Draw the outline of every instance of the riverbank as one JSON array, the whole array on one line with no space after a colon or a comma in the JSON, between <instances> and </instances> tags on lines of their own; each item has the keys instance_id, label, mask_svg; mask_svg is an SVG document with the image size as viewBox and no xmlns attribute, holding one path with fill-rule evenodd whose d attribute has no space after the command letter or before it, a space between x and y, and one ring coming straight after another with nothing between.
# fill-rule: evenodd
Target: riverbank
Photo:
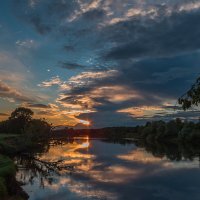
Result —
<instances>
[{"instance_id":1,"label":"riverbank","mask_svg":"<svg viewBox=\"0 0 200 200\"><path fill-rule=\"evenodd\" d=\"M10 200L27 200L29 195L25 193L21 187L21 185L15 178L17 170L17 166L16 166L11 158L12 156L10 155L13 155L21 151L22 147L16 143L15 142L21 139L19 135L9 134L1 134L0 137L0 195L1 199Z\"/></svg>"}]
</instances>

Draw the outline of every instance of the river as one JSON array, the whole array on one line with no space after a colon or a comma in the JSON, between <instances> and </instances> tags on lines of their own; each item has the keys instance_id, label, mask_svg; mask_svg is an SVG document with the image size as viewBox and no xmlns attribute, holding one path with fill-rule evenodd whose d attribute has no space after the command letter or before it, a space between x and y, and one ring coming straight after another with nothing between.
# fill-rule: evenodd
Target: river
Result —
<instances>
[{"instance_id":1,"label":"river","mask_svg":"<svg viewBox=\"0 0 200 200\"><path fill-rule=\"evenodd\" d=\"M195 151L186 152L175 145L167 149L161 145L158 150L131 143L114 143L101 140L89 140L86 138L69 141L63 141L59 143L51 145L45 152L36 153L35 160L24 158L16 158L16 163L18 166L17 180L24 183L23 188L28 194L31 200L87 200L102 200L106 199L111 200L188 200L200 200L200 179L199 154ZM51 165L47 165L50 161Z\"/></svg>"}]
</instances>

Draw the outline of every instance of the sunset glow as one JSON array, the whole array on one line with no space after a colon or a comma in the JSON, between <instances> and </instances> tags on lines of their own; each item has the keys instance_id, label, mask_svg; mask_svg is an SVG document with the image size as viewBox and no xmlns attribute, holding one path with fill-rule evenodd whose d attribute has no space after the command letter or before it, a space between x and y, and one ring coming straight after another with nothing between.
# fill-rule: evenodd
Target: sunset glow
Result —
<instances>
[{"instance_id":1,"label":"sunset glow","mask_svg":"<svg viewBox=\"0 0 200 200\"><path fill-rule=\"evenodd\" d=\"M84 124L82 125L90 126L90 122L85 120L80 120L80 123Z\"/></svg>"}]
</instances>

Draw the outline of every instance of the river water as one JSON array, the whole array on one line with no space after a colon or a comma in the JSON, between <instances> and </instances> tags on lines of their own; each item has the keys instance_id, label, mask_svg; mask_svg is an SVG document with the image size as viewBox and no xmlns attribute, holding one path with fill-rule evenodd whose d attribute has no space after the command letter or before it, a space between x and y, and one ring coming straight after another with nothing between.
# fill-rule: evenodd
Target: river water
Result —
<instances>
[{"instance_id":1,"label":"river water","mask_svg":"<svg viewBox=\"0 0 200 200\"><path fill-rule=\"evenodd\" d=\"M29 195L31 200L94 200L98 199L101 200L105 199L112 200L200 200L200 179L199 154L197 150L190 149L186 148L184 149L176 145L168 147L162 145L154 147L122 142L122 144L98 140L78 139L73 141L63 141L62 143L51 145L46 152L36 154L35 159L17 158L16 162L18 166L17 180L24 183L23 188Z\"/></svg>"}]
</instances>

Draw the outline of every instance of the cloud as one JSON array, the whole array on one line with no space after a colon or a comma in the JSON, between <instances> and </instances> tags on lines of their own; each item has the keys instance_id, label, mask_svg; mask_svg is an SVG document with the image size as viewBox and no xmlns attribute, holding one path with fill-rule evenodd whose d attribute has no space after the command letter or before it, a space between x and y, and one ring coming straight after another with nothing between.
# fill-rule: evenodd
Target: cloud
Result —
<instances>
[{"instance_id":1,"label":"cloud","mask_svg":"<svg viewBox=\"0 0 200 200\"><path fill-rule=\"evenodd\" d=\"M127 113L132 116L136 118L137 117L141 117L145 116L152 117L156 114L155 113L166 111L161 107L157 106L141 106L139 107L132 107L124 109L118 110L119 113Z\"/></svg>"},{"instance_id":2,"label":"cloud","mask_svg":"<svg viewBox=\"0 0 200 200\"><path fill-rule=\"evenodd\" d=\"M1 81L0 82L0 97L3 98L7 98L15 100L21 102L31 102L35 100L36 99L33 99L27 95L27 96L23 94L19 91L14 88L11 87L5 83Z\"/></svg>"},{"instance_id":3,"label":"cloud","mask_svg":"<svg viewBox=\"0 0 200 200\"><path fill-rule=\"evenodd\" d=\"M36 109L49 109L54 107L50 104L46 105L47 104L35 103L24 103L23 106Z\"/></svg>"},{"instance_id":4,"label":"cloud","mask_svg":"<svg viewBox=\"0 0 200 200\"><path fill-rule=\"evenodd\" d=\"M70 78L65 84L69 86L67 90L63 90L60 96L56 101L65 108L71 110L71 113L77 113L78 116L84 116L83 113L88 116L94 116L98 115L103 116L99 113L105 113L105 111L107 115L123 116L127 114L118 113L118 110L133 104L137 104L141 105L146 103L149 104L149 100L155 98L150 96L142 94L136 90L135 90L127 85L123 85L117 84L120 74L115 70L107 70L109 71L93 72L89 72L81 73L78 75ZM150 97L146 100L146 96ZM157 102L161 102L161 100L157 100ZM111 119L109 116L109 121L112 123L110 120ZM127 116L130 120L132 118ZM133 119L129 121L133 122Z\"/></svg>"},{"instance_id":5,"label":"cloud","mask_svg":"<svg viewBox=\"0 0 200 200\"><path fill-rule=\"evenodd\" d=\"M7 113L0 113L0 117L4 117L9 116Z\"/></svg>"},{"instance_id":6,"label":"cloud","mask_svg":"<svg viewBox=\"0 0 200 200\"><path fill-rule=\"evenodd\" d=\"M40 84L37 85L40 87L50 87L56 85L61 85L62 81L61 80L57 75L56 77L52 77L49 81L44 81Z\"/></svg>"},{"instance_id":7,"label":"cloud","mask_svg":"<svg viewBox=\"0 0 200 200\"><path fill-rule=\"evenodd\" d=\"M28 49L37 47L37 45L35 41L31 39L27 39L25 40L18 40L16 41L16 45L19 47L27 48Z\"/></svg>"},{"instance_id":8,"label":"cloud","mask_svg":"<svg viewBox=\"0 0 200 200\"><path fill-rule=\"evenodd\" d=\"M58 90L59 94L55 103L59 105L59 109L47 112L55 112L60 112L60 117L65 120L65 115L70 116L70 120L78 122L81 117L90 119L99 126L110 126L113 124L131 124L142 122L146 120L173 117L172 112L174 106L179 95L186 91L192 82L199 73L199 55L200 41L199 37L200 31L199 21L200 15L199 13L200 7L199 1L162 0L158 2L146 0L142 1L132 0L117 1L115 0L92 0L86 1L82 0L74 1L59 0L57 1L50 0L19 1L21 2L16 9L23 19L41 35L41 37L45 37L51 45L47 46L49 59L49 50L52 46L60 50L59 55L55 55L55 61L59 66L54 72L60 76L54 76L51 78L46 77L39 86L45 88L49 88L48 91ZM69 74L73 74L72 70L82 71L78 74L74 75L67 79L64 75L57 71L61 67L70 70ZM28 41L20 40L18 45L29 45ZM187 114L180 112L180 108L179 111L174 113L174 116L182 116ZM165 105L170 101L170 106ZM40 111L45 115L45 110Z\"/></svg>"},{"instance_id":9,"label":"cloud","mask_svg":"<svg viewBox=\"0 0 200 200\"><path fill-rule=\"evenodd\" d=\"M82 14L82 18L85 20L91 21L93 20L97 20L101 21L101 20L106 14L104 10L103 9L99 9L95 8L97 9L93 9L86 12Z\"/></svg>"},{"instance_id":10,"label":"cloud","mask_svg":"<svg viewBox=\"0 0 200 200\"><path fill-rule=\"evenodd\" d=\"M48 34L55 30L59 28L59 21L70 16L71 12L74 11L74 5L76 5L76 2L74 1L59 0L57 1L50 0L38 1L23 1L19 1L14 3L16 14L25 21L29 23L39 34L43 35ZM20 10L20 14L16 12Z\"/></svg>"},{"instance_id":11,"label":"cloud","mask_svg":"<svg viewBox=\"0 0 200 200\"><path fill-rule=\"evenodd\" d=\"M137 1L127 0L122 2L98 0L91 0L87 2L83 0L75 1L65 1L67 0L49 1L46 0L42 1L19 1L15 9L21 16L26 21L34 27L41 34L46 34L53 33L52 36L56 36L57 40L64 42L64 40L68 41L67 45L63 45L62 49L66 49L71 52L75 43L78 55L81 52L88 56L89 52L93 53L96 49L98 53L97 57L104 58L110 60L114 60L135 58L171 56L175 54L186 53L199 48L200 42L198 38L199 32L199 26L198 22L200 9L198 1L169 1L167 2L163 0L158 3L151 1ZM188 34L181 34L183 31ZM73 65L76 70L77 66ZM67 68L71 68L68 64ZM193 38L196 38L194 43ZM188 29L194 31L187 31ZM107 62L107 60L102 62Z\"/></svg>"},{"instance_id":12,"label":"cloud","mask_svg":"<svg viewBox=\"0 0 200 200\"><path fill-rule=\"evenodd\" d=\"M150 59L137 62L138 63L127 62L125 69L118 66L118 70L96 71L87 71L71 77L67 82L60 79L54 81L54 77L46 83L50 86L57 84L60 90L60 94L56 102L61 106L67 115L73 115L79 119L85 119L87 118L92 122L93 126L110 126L113 124L131 125L144 122L151 119L158 119L161 115L163 119L167 119L177 113L174 110L178 92L177 88L179 89L181 95L180 84L182 87L183 92L185 87L191 83L187 82L196 76L196 71L198 68L198 54L186 57L184 56L173 57L175 58L166 58ZM177 67L165 68L165 66L172 65L169 63L176 63L176 66L183 66L181 67ZM188 72L188 63L191 64L191 60L195 61ZM102 116L101 123L97 123L95 120L99 120ZM123 118L123 122L116 121L121 117ZM172 85L177 90L172 90ZM177 111L180 112L180 107ZM102 115L106 114L104 118ZM176 85L172 82L175 81Z\"/></svg>"},{"instance_id":13,"label":"cloud","mask_svg":"<svg viewBox=\"0 0 200 200\"><path fill-rule=\"evenodd\" d=\"M89 87L94 84L98 81L101 82L102 80L110 78L112 81L112 78L116 76L118 72L116 71L118 70L109 70L105 71L89 71L83 72L75 76L73 76L67 81L62 81L59 76L53 77L50 80L44 81L40 84L38 84L38 86L43 87L50 87L55 85L59 86L61 90L77 90L81 87L79 86L87 87L87 86Z\"/></svg>"},{"instance_id":14,"label":"cloud","mask_svg":"<svg viewBox=\"0 0 200 200\"><path fill-rule=\"evenodd\" d=\"M193 1L195 2L189 2L184 4L180 6L178 10L181 11L189 11L196 10L200 9L200 2L196 1L197 2Z\"/></svg>"},{"instance_id":15,"label":"cloud","mask_svg":"<svg viewBox=\"0 0 200 200\"><path fill-rule=\"evenodd\" d=\"M9 82L10 84L19 85L17 86L24 84L24 83L28 78L29 80L32 78L30 73L26 72L28 71L28 68L14 55L13 54L6 51L0 51L0 80Z\"/></svg>"},{"instance_id":16,"label":"cloud","mask_svg":"<svg viewBox=\"0 0 200 200\"><path fill-rule=\"evenodd\" d=\"M117 127L122 126L131 126L138 125L138 123L137 122L133 120L133 118L124 113L120 113L107 111L102 111L104 112L85 114L80 114L78 118L86 120L89 120L91 123L91 127L96 128L108 127L112 127L117 126Z\"/></svg>"},{"instance_id":17,"label":"cloud","mask_svg":"<svg viewBox=\"0 0 200 200\"><path fill-rule=\"evenodd\" d=\"M109 70L105 71L93 71L83 72L75 76L73 76L69 79L68 84L76 88L82 85L84 86L89 85L95 84L96 81L99 81L110 78L111 79L116 76L117 76L118 72L117 70Z\"/></svg>"},{"instance_id":18,"label":"cloud","mask_svg":"<svg viewBox=\"0 0 200 200\"><path fill-rule=\"evenodd\" d=\"M105 57L108 59L126 59L135 58L154 57L173 56L177 54L185 53L199 49L200 45L200 41L197 36L200 32L200 27L198 23L198 20L200 16L198 11L190 13L183 12L179 13L174 13L170 16L162 17L158 20L135 18L128 21L118 23L108 27L104 34L107 35L104 37L110 37L112 41L118 44L110 50ZM188 28L193 31L188 32ZM180 34L183 32L187 32L186 34ZM193 38L197 38L194 41ZM127 37L129 39L127 42Z\"/></svg>"},{"instance_id":19,"label":"cloud","mask_svg":"<svg viewBox=\"0 0 200 200\"><path fill-rule=\"evenodd\" d=\"M30 22L33 26L39 33L43 35L48 33L51 32L52 29L51 26L43 23L41 18L38 16L33 16L30 18Z\"/></svg>"},{"instance_id":20,"label":"cloud","mask_svg":"<svg viewBox=\"0 0 200 200\"><path fill-rule=\"evenodd\" d=\"M29 5L31 8L35 8L35 6L41 1L39 0L27 0L29 1Z\"/></svg>"},{"instance_id":21,"label":"cloud","mask_svg":"<svg viewBox=\"0 0 200 200\"><path fill-rule=\"evenodd\" d=\"M88 119L92 122L94 127L111 126L112 124L121 125L132 125L140 123L144 123L148 120L155 119L159 120L159 115L164 120L168 120L176 116L178 117L187 116L179 107L177 112L174 110L177 98L190 84L190 80L194 79L198 70L199 54L192 54L189 56L179 56L171 58L167 58L149 59L136 62L127 62L125 68L119 66L117 71L109 71L110 76L105 76L105 71L101 77L93 72L82 73L70 79L65 84L69 86L67 90L62 91L62 94L58 100L58 103L65 105L67 109L78 110L80 120L81 119ZM120 117L124 118L122 122L117 121ZM187 115L191 119L191 113ZM188 63L190 67L190 71L188 68ZM100 120L102 122L97 122L96 120Z\"/></svg>"},{"instance_id":22,"label":"cloud","mask_svg":"<svg viewBox=\"0 0 200 200\"><path fill-rule=\"evenodd\" d=\"M85 66L80 64L68 62L60 62L60 64L62 68L71 70L78 69L83 69L87 67Z\"/></svg>"}]
</instances>

